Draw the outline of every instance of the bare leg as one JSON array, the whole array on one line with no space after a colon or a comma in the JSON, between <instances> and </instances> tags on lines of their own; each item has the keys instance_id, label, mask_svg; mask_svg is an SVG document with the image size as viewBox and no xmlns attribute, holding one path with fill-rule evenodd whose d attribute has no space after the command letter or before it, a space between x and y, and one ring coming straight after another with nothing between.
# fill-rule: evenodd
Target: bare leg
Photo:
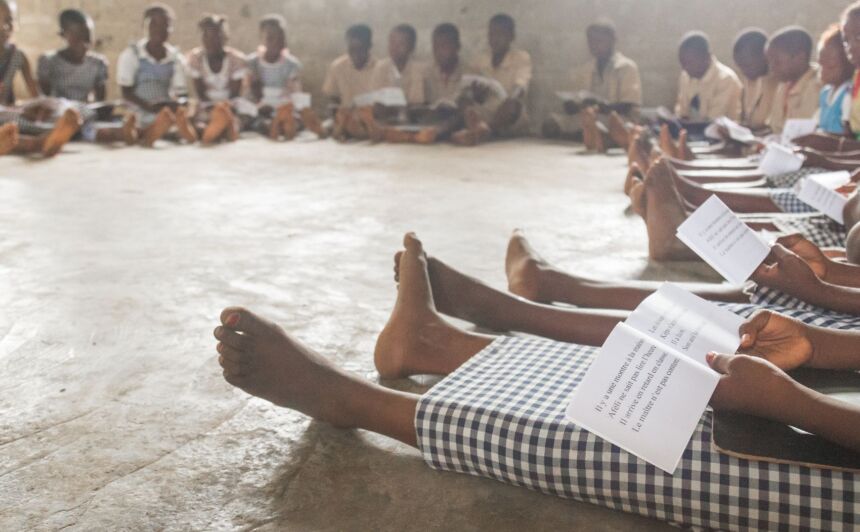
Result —
<instances>
[{"instance_id":1,"label":"bare leg","mask_svg":"<svg viewBox=\"0 0 860 532\"><path fill-rule=\"evenodd\" d=\"M223 136L226 130L230 127L234 120L233 114L228 104L222 102L215 105L212 109L208 123L204 129L201 138L201 142L208 145L216 142Z\"/></svg>"},{"instance_id":2,"label":"bare leg","mask_svg":"<svg viewBox=\"0 0 860 532\"><path fill-rule=\"evenodd\" d=\"M653 259L661 261L672 260L698 260L697 255L679 240L675 235L677 228L688 216L682 199L674 185L672 170L667 162L660 160L653 164L647 173L644 182L644 217L649 239L649 256Z\"/></svg>"},{"instance_id":3,"label":"bare leg","mask_svg":"<svg viewBox=\"0 0 860 532\"><path fill-rule=\"evenodd\" d=\"M630 141L629 129L627 125L621 117L616 111L611 111L609 115L609 134L615 144L624 149L628 149Z\"/></svg>"},{"instance_id":4,"label":"bare leg","mask_svg":"<svg viewBox=\"0 0 860 532\"><path fill-rule=\"evenodd\" d=\"M0 156L11 153L19 143L19 131L17 125L13 123L7 123L0 126Z\"/></svg>"},{"instance_id":5,"label":"bare leg","mask_svg":"<svg viewBox=\"0 0 860 532\"><path fill-rule=\"evenodd\" d=\"M466 107L463 113L465 128L453 134L451 137L452 143L462 146L474 146L488 140L491 134L491 129L481 118L475 109L471 107Z\"/></svg>"},{"instance_id":6,"label":"bare leg","mask_svg":"<svg viewBox=\"0 0 860 532\"><path fill-rule=\"evenodd\" d=\"M327 133L322 124L317 114L309 107L301 110L300 114L302 122L307 129L316 134L318 138L323 139L327 137Z\"/></svg>"},{"instance_id":7,"label":"bare leg","mask_svg":"<svg viewBox=\"0 0 860 532\"><path fill-rule=\"evenodd\" d=\"M169 108L165 107L159 111L152 123L140 132L140 136L142 140L143 145L147 147L152 147L156 141L163 137L175 123L176 119L175 115Z\"/></svg>"},{"instance_id":8,"label":"bare leg","mask_svg":"<svg viewBox=\"0 0 860 532\"><path fill-rule=\"evenodd\" d=\"M46 157L51 157L59 153L65 144L70 141L80 128L82 121L80 114L76 111L68 108L56 122L52 131L48 133L44 140L42 148L42 154Z\"/></svg>"},{"instance_id":9,"label":"bare leg","mask_svg":"<svg viewBox=\"0 0 860 532\"><path fill-rule=\"evenodd\" d=\"M553 266L539 255L532 247L522 232L517 229L511 237L508 247L506 259L506 272L511 292L529 300L546 303L559 302L590 308L608 308L633 310L646 298L661 286L662 282L633 280L617 281L595 280L565 272ZM709 283L678 283L688 290L708 300L747 303L750 298L737 287L725 284Z\"/></svg>"},{"instance_id":10,"label":"bare leg","mask_svg":"<svg viewBox=\"0 0 860 532\"><path fill-rule=\"evenodd\" d=\"M687 202L696 207L702 204L713 195L719 197L729 208L738 213L753 213L782 212L780 208L771 200L768 191L764 189L747 189L743 191L719 190L711 190L684 177L677 173L671 165L667 164L679 192Z\"/></svg>"},{"instance_id":11,"label":"bare leg","mask_svg":"<svg viewBox=\"0 0 860 532\"><path fill-rule=\"evenodd\" d=\"M193 143L197 141L198 137L196 129L193 126L188 116L188 110L184 107L178 107L175 112L175 122L180 138L189 143Z\"/></svg>"}]
</instances>

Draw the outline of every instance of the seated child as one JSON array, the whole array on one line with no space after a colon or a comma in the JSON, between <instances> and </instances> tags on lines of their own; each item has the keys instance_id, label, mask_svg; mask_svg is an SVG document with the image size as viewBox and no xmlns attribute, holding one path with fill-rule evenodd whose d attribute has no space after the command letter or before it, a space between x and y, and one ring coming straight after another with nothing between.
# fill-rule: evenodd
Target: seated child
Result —
<instances>
[{"instance_id":1,"label":"seated child","mask_svg":"<svg viewBox=\"0 0 860 532\"><path fill-rule=\"evenodd\" d=\"M250 75L251 97L258 107L259 113L255 122L256 128L276 141L283 135L288 140L294 137L302 125L322 138L327 135L313 109L308 107L296 112L291 100L291 95L302 90L300 75L302 66L298 59L293 56L287 48L286 27L286 20L281 15L267 15L261 19L259 25L262 41L261 47L247 58ZM298 113L300 121L295 120Z\"/></svg>"},{"instance_id":2,"label":"seated child","mask_svg":"<svg viewBox=\"0 0 860 532\"><path fill-rule=\"evenodd\" d=\"M833 24L820 37L818 48L818 57L820 82L824 85L820 92L818 113L819 119L819 128L822 132L837 135L844 135L850 132L848 123L850 114L851 80L855 71L846 54L839 24Z\"/></svg>"},{"instance_id":3,"label":"seated child","mask_svg":"<svg viewBox=\"0 0 860 532\"><path fill-rule=\"evenodd\" d=\"M488 39L490 50L480 55L474 68L477 74L497 81L507 94L504 98L494 94L487 86L471 86L471 92L481 118L495 135L508 136L527 133L529 128L526 106L527 93L532 76L532 66L530 54L524 50L512 47L515 37L515 21L511 16L501 13L490 18L488 29Z\"/></svg>"},{"instance_id":4,"label":"seated child","mask_svg":"<svg viewBox=\"0 0 860 532\"><path fill-rule=\"evenodd\" d=\"M110 143L122 141L130 145L137 141L138 135L135 115L128 115L122 124L109 120L113 110L113 105L104 104L108 75L108 63L105 57L89 50L93 40L94 26L92 19L85 12L75 9L66 9L59 14L60 35L67 41L64 48L42 54L38 62L37 73L38 83L44 95L57 101L45 103L58 115L67 108L75 108L82 116L81 137L88 142ZM87 103L104 103L100 108L90 107Z\"/></svg>"},{"instance_id":5,"label":"seated child","mask_svg":"<svg viewBox=\"0 0 860 532\"><path fill-rule=\"evenodd\" d=\"M709 41L703 32L691 32L684 36L679 47L679 59L682 69L679 81L675 113L689 131L691 124L697 124L699 132L703 131L705 123L724 116L736 121L740 119L741 111L741 97L742 85L736 74L730 68L723 64L711 53Z\"/></svg>"},{"instance_id":6,"label":"seated child","mask_svg":"<svg viewBox=\"0 0 860 532\"><path fill-rule=\"evenodd\" d=\"M363 122L354 111L354 98L359 95L375 91L374 82L377 60L371 55L372 41L372 31L367 25L359 24L349 27L346 34L347 53L334 60L329 67L322 88L323 93L328 96L335 111L335 119L333 135L337 140L345 140L349 137L356 138L367 138L369 133Z\"/></svg>"},{"instance_id":7,"label":"seated child","mask_svg":"<svg viewBox=\"0 0 860 532\"><path fill-rule=\"evenodd\" d=\"M821 90L821 83L818 76L818 66L812 63L813 39L805 29L795 26L791 26L782 29L772 35L768 43L766 52L770 70L780 83L778 87L768 121L768 125L773 132L780 133L787 119L809 119L814 117L818 109Z\"/></svg>"},{"instance_id":8,"label":"seated child","mask_svg":"<svg viewBox=\"0 0 860 532\"><path fill-rule=\"evenodd\" d=\"M124 49L118 58L117 80L122 92L122 97L136 115L143 145L150 147L175 126L181 138L188 142L195 142L198 136L190 121L186 107L188 93L184 60L179 50L168 42L172 31L175 18L173 10L165 4L153 4L144 10L144 22L148 36Z\"/></svg>"},{"instance_id":9,"label":"seated child","mask_svg":"<svg viewBox=\"0 0 860 532\"><path fill-rule=\"evenodd\" d=\"M749 128L755 132L760 132L764 130L773 105L775 93L779 82L769 69L765 50L767 42L767 35L761 30L757 28L751 28L742 31L735 40L733 48L733 59L739 70L739 77L742 83L741 113L739 123Z\"/></svg>"},{"instance_id":10,"label":"seated child","mask_svg":"<svg viewBox=\"0 0 860 532\"><path fill-rule=\"evenodd\" d=\"M238 137L240 126L236 115L242 112L234 113L233 104L241 105L238 101L247 72L244 55L238 51L226 45L229 35L227 20L224 16L210 14L204 16L197 25L201 32L202 46L195 48L189 53L188 62L189 72L199 101L193 121L202 143L210 144L220 140L235 141Z\"/></svg>"},{"instance_id":11,"label":"seated child","mask_svg":"<svg viewBox=\"0 0 860 532\"><path fill-rule=\"evenodd\" d=\"M577 91L588 91L603 101L598 107L600 130L607 130L606 115L615 112L622 121L636 121L642 100L640 73L637 64L616 50L616 27L610 20L599 20L589 25L586 32L588 47L593 60L575 69L572 78L572 90ZM564 113L551 115L544 123L542 129L543 135L548 138L566 137L587 140L587 148L601 148L598 144L607 140L603 131L599 138L590 131L588 135L584 135L583 125L584 109L580 103L570 101L564 103ZM617 123L611 121L608 128L612 141L622 147L626 146L628 141L626 131L617 127Z\"/></svg>"}]
</instances>

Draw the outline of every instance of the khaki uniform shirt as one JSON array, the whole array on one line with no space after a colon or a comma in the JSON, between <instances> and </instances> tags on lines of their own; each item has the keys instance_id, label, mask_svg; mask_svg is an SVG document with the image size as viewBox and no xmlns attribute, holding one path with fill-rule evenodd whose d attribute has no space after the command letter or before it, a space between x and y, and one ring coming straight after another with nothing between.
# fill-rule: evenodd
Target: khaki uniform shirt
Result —
<instances>
[{"instance_id":1,"label":"khaki uniform shirt","mask_svg":"<svg viewBox=\"0 0 860 532\"><path fill-rule=\"evenodd\" d=\"M641 80L637 64L617 51L606 64L602 73L598 69L597 59L593 59L575 70L573 74L573 85L575 90L586 90L604 99L609 103L629 103L641 105L642 100Z\"/></svg>"},{"instance_id":2,"label":"khaki uniform shirt","mask_svg":"<svg viewBox=\"0 0 860 532\"><path fill-rule=\"evenodd\" d=\"M675 114L682 118L705 121L714 119L724 116L736 121L740 119L741 111L741 100L742 84L733 70L721 63L712 54L711 64L703 77L699 79L691 78L687 73L682 71L679 81L678 97L675 108ZM692 100L698 96L699 103L698 112L693 109L691 105Z\"/></svg>"},{"instance_id":3,"label":"khaki uniform shirt","mask_svg":"<svg viewBox=\"0 0 860 532\"><path fill-rule=\"evenodd\" d=\"M369 58L363 69L357 70L348 55L344 54L333 61L328 70L322 89L324 94L331 97L339 97L341 106L352 106L354 97L375 90L373 85L375 69L378 61L373 57Z\"/></svg>"},{"instance_id":4,"label":"khaki uniform shirt","mask_svg":"<svg viewBox=\"0 0 860 532\"><path fill-rule=\"evenodd\" d=\"M819 107L820 95L822 86L818 76L818 66L813 64L800 79L793 83L780 83L776 91L773 104L768 123L772 130L777 133L781 132L786 121L790 119L810 119L814 118Z\"/></svg>"}]
</instances>

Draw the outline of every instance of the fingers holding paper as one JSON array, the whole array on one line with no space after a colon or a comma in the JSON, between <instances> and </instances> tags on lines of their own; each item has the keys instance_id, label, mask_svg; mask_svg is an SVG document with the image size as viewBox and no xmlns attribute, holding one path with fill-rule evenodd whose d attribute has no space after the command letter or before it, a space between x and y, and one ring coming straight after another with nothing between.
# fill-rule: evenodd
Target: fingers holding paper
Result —
<instances>
[{"instance_id":1,"label":"fingers holding paper","mask_svg":"<svg viewBox=\"0 0 860 532\"><path fill-rule=\"evenodd\" d=\"M716 410L725 410L744 413L772 419L782 419L793 402L799 385L775 365L763 359L744 355L734 355L709 353L706 358L711 368L722 375L709 403Z\"/></svg>"},{"instance_id":2,"label":"fingers holding paper","mask_svg":"<svg viewBox=\"0 0 860 532\"><path fill-rule=\"evenodd\" d=\"M790 251L780 244L775 244L771 249L771 253L759 267L753 272L751 279L759 284L780 290L791 295L806 300L814 296L815 292L820 289L823 283L806 261L797 254Z\"/></svg>"},{"instance_id":3,"label":"fingers holding paper","mask_svg":"<svg viewBox=\"0 0 860 532\"><path fill-rule=\"evenodd\" d=\"M759 310L740 326L739 331L741 341L738 352L763 358L783 370L790 370L808 364L812 358L814 350L813 345L809 337L809 326L798 320L767 310Z\"/></svg>"}]
</instances>

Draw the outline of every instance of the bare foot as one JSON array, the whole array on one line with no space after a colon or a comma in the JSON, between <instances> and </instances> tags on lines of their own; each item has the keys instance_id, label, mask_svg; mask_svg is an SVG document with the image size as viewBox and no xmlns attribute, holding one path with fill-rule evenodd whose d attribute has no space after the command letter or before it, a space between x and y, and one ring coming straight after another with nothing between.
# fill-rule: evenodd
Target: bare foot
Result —
<instances>
[{"instance_id":1,"label":"bare foot","mask_svg":"<svg viewBox=\"0 0 860 532\"><path fill-rule=\"evenodd\" d=\"M404 236L404 251L399 254L399 276L398 295L391 317L379 336L374 353L374 361L381 378L400 378L410 375L428 373L445 374L458 366L445 357L446 347L451 339L465 334L443 320L436 311L428 273L427 258L421 243L413 233Z\"/></svg>"},{"instance_id":2,"label":"bare foot","mask_svg":"<svg viewBox=\"0 0 860 532\"><path fill-rule=\"evenodd\" d=\"M333 365L328 360L289 336L278 326L242 308L230 306L221 313L221 325L215 329L214 334L219 341L217 349L225 380L248 393L267 400L279 406L296 410L315 418L343 428L352 427L354 417L350 414L351 402L350 394L355 378Z\"/></svg>"},{"instance_id":3,"label":"bare foot","mask_svg":"<svg viewBox=\"0 0 860 532\"><path fill-rule=\"evenodd\" d=\"M170 129L174 125L176 118L174 114L169 108L165 107L160 110L155 119L143 132L142 139L143 146L152 147L156 141L163 137Z\"/></svg>"},{"instance_id":4,"label":"bare foot","mask_svg":"<svg viewBox=\"0 0 860 532\"><path fill-rule=\"evenodd\" d=\"M82 121L80 114L75 109L67 109L63 114L56 122L53 129L45 138L42 148L42 154L46 157L51 157L57 154L63 147L77 132L80 128Z\"/></svg>"},{"instance_id":5,"label":"bare foot","mask_svg":"<svg viewBox=\"0 0 860 532\"><path fill-rule=\"evenodd\" d=\"M651 162L650 154L653 148L653 139L649 133L643 129L639 129L635 137L631 139L630 146L630 151L628 151L628 157L632 159L639 167L641 171L645 172L649 169Z\"/></svg>"},{"instance_id":6,"label":"bare foot","mask_svg":"<svg viewBox=\"0 0 860 532\"><path fill-rule=\"evenodd\" d=\"M615 111L611 111L609 115L609 134L615 144L626 150L629 146L630 136L626 124L619 114Z\"/></svg>"},{"instance_id":7,"label":"bare foot","mask_svg":"<svg viewBox=\"0 0 860 532\"><path fill-rule=\"evenodd\" d=\"M633 179L636 178L643 179L644 175L641 170L637 163L633 162L629 166L623 189L625 194L629 195L630 189L633 185Z\"/></svg>"},{"instance_id":8,"label":"bare foot","mask_svg":"<svg viewBox=\"0 0 860 532\"><path fill-rule=\"evenodd\" d=\"M139 138L139 135L137 127L137 118L134 113L130 113L124 118L122 129L122 137L126 145L133 145L137 143Z\"/></svg>"},{"instance_id":9,"label":"bare foot","mask_svg":"<svg viewBox=\"0 0 860 532\"><path fill-rule=\"evenodd\" d=\"M505 263L505 268L509 291L528 300L539 302L550 302L542 293L540 280L542 272L550 267L549 263L542 258L532 247L521 230L517 229L513 233L508 244Z\"/></svg>"},{"instance_id":10,"label":"bare foot","mask_svg":"<svg viewBox=\"0 0 860 532\"><path fill-rule=\"evenodd\" d=\"M688 144L688 133L686 129L682 129L679 134L677 144L677 153L679 157L684 160L691 160L695 159L695 156L690 148Z\"/></svg>"},{"instance_id":11,"label":"bare foot","mask_svg":"<svg viewBox=\"0 0 860 532\"><path fill-rule=\"evenodd\" d=\"M464 118L466 129L470 131L478 144L486 141L490 138L492 131L488 124L483 120L474 108L467 108L464 113Z\"/></svg>"},{"instance_id":12,"label":"bare foot","mask_svg":"<svg viewBox=\"0 0 860 532\"><path fill-rule=\"evenodd\" d=\"M660 143L659 141L660 148L665 155L674 158L678 158L677 148L673 138L672 137L667 123L660 126Z\"/></svg>"},{"instance_id":13,"label":"bare foot","mask_svg":"<svg viewBox=\"0 0 860 532\"><path fill-rule=\"evenodd\" d=\"M633 177L628 195L631 201L631 210L644 219L646 219L646 210L647 206L644 183L642 178L637 177Z\"/></svg>"},{"instance_id":14,"label":"bare foot","mask_svg":"<svg viewBox=\"0 0 860 532\"><path fill-rule=\"evenodd\" d=\"M433 127L426 127L417 132L414 137L414 142L418 144L426 144L424 145L432 144L436 141L438 134L437 128Z\"/></svg>"},{"instance_id":15,"label":"bare foot","mask_svg":"<svg viewBox=\"0 0 860 532\"><path fill-rule=\"evenodd\" d=\"M381 142L385 137L385 129L379 125L374 116L372 106L364 106L357 109L357 115L366 130L371 141L375 143Z\"/></svg>"},{"instance_id":16,"label":"bare foot","mask_svg":"<svg viewBox=\"0 0 860 532\"><path fill-rule=\"evenodd\" d=\"M594 149L594 131L590 122L591 116L585 112L588 108L584 108L579 113L580 123L582 130L583 143L586 149L590 151Z\"/></svg>"},{"instance_id":17,"label":"bare foot","mask_svg":"<svg viewBox=\"0 0 860 532\"><path fill-rule=\"evenodd\" d=\"M472 132L467 129L462 129L457 131L451 135L451 142L456 145L460 146L471 147L477 145L477 138Z\"/></svg>"},{"instance_id":18,"label":"bare foot","mask_svg":"<svg viewBox=\"0 0 860 532\"><path fill-rule=\"evenodd\" d=\"M11 153L17 145L19 141L19 133L18 126L14 123L8 123L0 126L0 156Z\"/></svg>"},{"instance_id":19,"label":"bare foot","mask_svg":"<svg viewBox=\"0 0 860 532\"><path fill-rule=\"evenodd\" d=\"M603 138L603 134L598 127L597 122L597 113L593 107L587 107L581 112L582 120L583 134L586 141L586 147L599 153L604 153L607 149Z\"/></svg>"},{"instance_id":20,"label":"bare foot","mask_svg":"<svg viewBox=\"0 0 860 532\"><path fill-rule=\"evenodd\" d=\"M268 135L270 140L279 140L282 133L282 113L280 106L274 113L271 119Z\"/></svg>"},{"instance_id":21,"label":"bare foot","mask_svg":"<svg viewBox=\"0 0 860 532\"><path fill-rule=\"evenodd\" d=\"M300 110L300 116L305 127L306 128L317 135L319 139L324 139L327 137L327 133L318 116L310 107Z\"/></svg>"},{"instance_id":22,"label":"bare foot","mask_svg":"<svg viewBox=\"0 0 860 532\"><path fill-rule=\"evenodd\" d=\"M335 114L332 135L334 139L340 142L344 142L346 139L347 123L349 122L351 114L349 109L343 108L338 108Z\"/></svg>"},{"instance_id":23,"label":"bare foot","mask_svg":"<svg viewBox=\"0 0 860 532\"><path fill-rule=\"evenodd\" d=\"M384 129L384 141L388 143L400 144L405 143L411 143L415 142L416 134L410 131L406 131L393 127L388 127Z\"/></svg>"},{"instance_id":24,"label":"bare foot","mask_svg":"<svg viewBox=\"0 0 860 532\"><path fill-rule=\"evenodd\" d=\"M294 107L292 103L288 103L278 108L276 117L281 123L280 128L283 135L286 140L293 140L298 132L298 124L297 124L294 112Z\"/></svg>"},{"instance_id":25,"label":"bare foot","mask_svg":"<svg viewBox=\"0 0 860 532\"><path fill-rule=\"evenodd\" d=\"M212 108L209 121L202 133L201 142L208 145L216 142L230 125L233 121L234 117L228 106L226 106L222 103L218 103Z\"/></svg>"},{"instance_id":26,"label":"bare foot","mask_svg":"<svg viewBox=\"0 0 860 532\"><path fill-rule=\"evenodd\" d=\"M644 183L645 209L645 218L649 241L649 254L652 259L665 261L672 260L697 260L697 255L679 240L675 235L678 227L688 216L682 199L676 188L672 174L673 170L665 159L660 159L650 168L645 177Z\"/></svg>"},{"instance_id":27,"label":"bare foot","mask_svg":"<svg viewBox=\"0 0 860 532\"><path fill-rule=\"evenodd\" d=\"M175 113L175 121L179 135L182 139L189 143L194 143L199 139L196 131L188 117L187 110L185 107L178 107Z\"/></svg>"}]
</instances>

